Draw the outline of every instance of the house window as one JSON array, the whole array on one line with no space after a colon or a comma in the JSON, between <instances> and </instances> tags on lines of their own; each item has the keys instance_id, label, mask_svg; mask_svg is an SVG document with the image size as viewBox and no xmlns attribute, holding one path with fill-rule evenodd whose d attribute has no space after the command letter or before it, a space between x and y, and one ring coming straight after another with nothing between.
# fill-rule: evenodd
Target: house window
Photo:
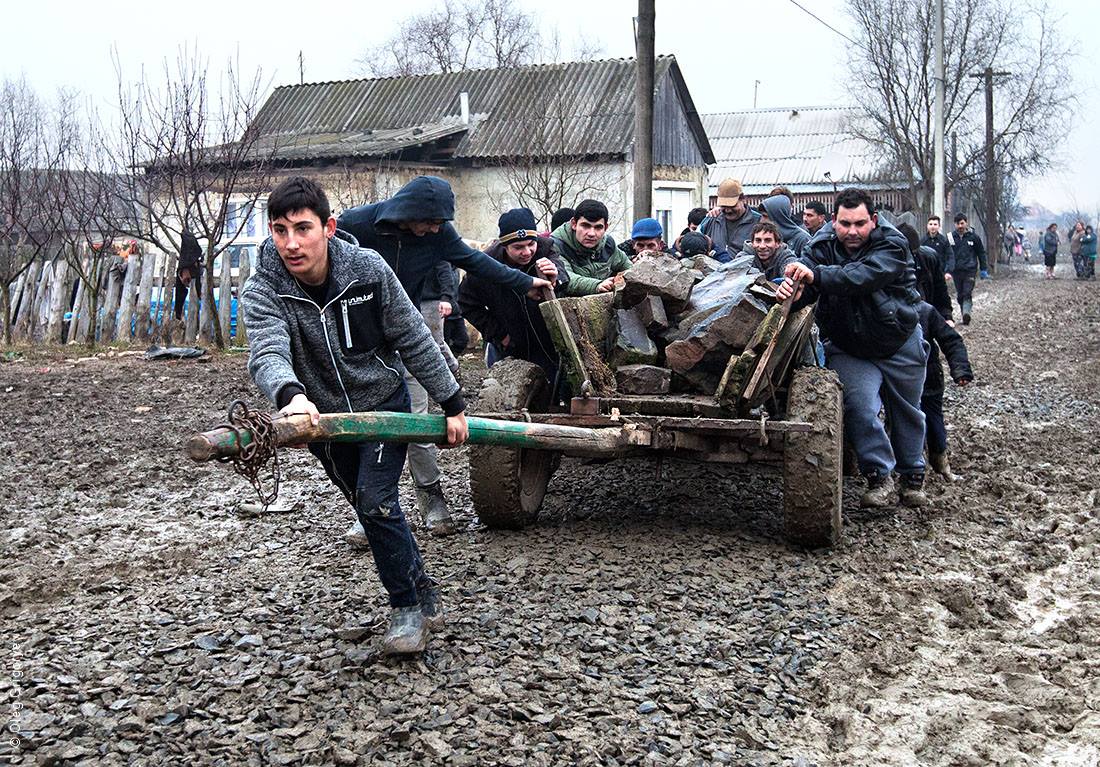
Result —
<instances>
[{"instance_id":1,"label":"house window","mask_svg":"<svg viewBox=\"0 0 1100 767\"><path fill-rule=\"evenodd\" d=\"M667 243L674 243L680 232L687 224L687 215L693 206L694 198L693 188L688 184L682 182L655 182L653 190L653 198L654 216L662 225L664 232L664 238ZM681 186L668 186L677 183Z\"/></svg>"},{"instance_id":2,"label":"house window","mask_svg":"<svg viewBox=\"0 0 1100 767\"><path fill-rule=\"evenodd\" d=\"M226 239L231 239L236 236L238 227L239 203L233 202L229 202L227 206L225 224L225 231L224 235Z\"/></svg>"},{"instance_id":3,"label":"house window","mask_svg":"<svg viewBox=\"0 0 1100 767\"><path fill-rule=\"evenodd\" d=\"M226 215L224 235L225 239L231 239L237 236L243 239L255 239L259 237L263 237L267 229L266 205L262 203L238 202L228 202Z\"/></svg>"},{"instance_id":4,"label":"house window","mask_svg":"<svg viewBox=\"0 0 1100 767\"><path fill-rule=\"evenodd\" d=\"M657 209L655 217L660 224L664 233L664 240L669 243L675 241L675 234L670 229L670 225L672 221L672 211L668 209Z\"/></svg>"}]
</instances>

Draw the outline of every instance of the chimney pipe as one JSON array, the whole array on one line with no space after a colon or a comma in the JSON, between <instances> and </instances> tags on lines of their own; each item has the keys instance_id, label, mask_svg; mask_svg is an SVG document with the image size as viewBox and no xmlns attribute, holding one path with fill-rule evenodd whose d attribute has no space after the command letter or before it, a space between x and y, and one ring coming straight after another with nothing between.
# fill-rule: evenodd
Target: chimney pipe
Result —
<instances>
[{"instance_id":1,"label":"chimney pipe","mask_svg":"<svg viewBox=\"0 0 1100 767\"><path fill-rule=\"evenodd\" d=\"M463 125L468 125L470 121L469 93L464 91L459 94L460 106L460 118Z\"/></svg>"}]
</instances>

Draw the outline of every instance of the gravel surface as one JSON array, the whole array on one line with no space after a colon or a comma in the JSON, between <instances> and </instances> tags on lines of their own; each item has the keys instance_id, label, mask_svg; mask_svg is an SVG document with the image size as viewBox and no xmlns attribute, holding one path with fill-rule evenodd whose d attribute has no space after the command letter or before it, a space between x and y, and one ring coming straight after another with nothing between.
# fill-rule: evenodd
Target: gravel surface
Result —
<instances>
[{"instance_id":1,"label":"gravel surface","mask_svg":"<svg viewBox=\"0 0 1100 767\"><path fill-rule=\"evenodd\" d=\"M449 622L419 661L393 661L380 656L377 643L388 611L368 553L352 552L341 539L352 512L307 454L286 451L281 510L247 516L237 507L253 498L249 486L221 465L193 465L179 449L187 434L216 425L236 397L263 404L247 378L243 355L220 355L209 361L153 362L112 352L90 359L37 352L0 365L0 510L0 598L5 636L0 681L1 759L11 764L679 764L1092 765L1100 763L1100 572L1095 565L1100 532L1100 294L1095 284L1040 280L1041 267L1020 268L977 286L975 323L964 330L979 380L946 398L957 484L930 483L931 510L858 511L859 480L846 480L845 535L836 549L809 553L790 549L780 538L781 477L772 470L667 463L565 461L551 483L540 522L524 532L493 532L479 526L470 508L465 449L445 453L446 488L464 527L454 538L419 538L430 570L443 583ZM480 376L473 356L464 362L470 389ZM416 508L407 478L401 494L406 510Z\"/></svg>"}]
</instances>

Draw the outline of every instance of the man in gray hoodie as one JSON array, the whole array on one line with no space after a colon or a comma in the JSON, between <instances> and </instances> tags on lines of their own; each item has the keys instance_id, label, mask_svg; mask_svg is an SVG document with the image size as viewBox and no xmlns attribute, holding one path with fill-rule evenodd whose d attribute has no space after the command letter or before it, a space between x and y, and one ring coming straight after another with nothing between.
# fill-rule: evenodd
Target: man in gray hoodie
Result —
<instances>
[{"instance_id":1,"label":"man in gray hoodie","mask_svg":"<svg viewBox=\"0 0 1100 767\"><path fill-rule=\"evenodd\" d=\"M337 230L326 195L314 181L295 176L278 185L267 200L271 237L261 245L256 270L243 288L241 299L250 334L249 372L260 390L286 414L308 414L316 424L321 412L410 411L410 397L402 371L402 363L444 409L448 446L458 446L468 437L463 396L424 320L393 272L377 252L360 248L353 238ZM427 632L443 623L437 586L425 571L421 555L399 503L398 483L406 458L406 445L371 441L366 443L315 443L308 446L354 509L365 531L382 582L393 610L382 647L389 654L419 653L425 648Z\"/></svg>"},{"instance_id":2,"label":"man in gray hoodie","mask_svg":"<svg viewBox=\"0 0 1100 767\"><path fill-rule=\"evenodd\" d=\"M744 250L738 254L738 258L748 256L753 257L753 267L764 273L768 281L778 281L784 277L787 264L798 260L783 241L778 227L770 221L760 221L753 227L751 240L746 242Z\"/></svg>"},{"instance_id":3,"label":"man in gray hoodie","mask_svg":"<svg viewBox=\"0 0 1100 767\"><path fill-rule=\"evenodd\" d=\"M783 240L796 258L801 257L804 249L810 241L810 235L794 218L792 212L793 205L791 200L785 193L774 193L761 203L760 209L766 220L773 222L778 227Z\"/></svg>"}]
</instances>

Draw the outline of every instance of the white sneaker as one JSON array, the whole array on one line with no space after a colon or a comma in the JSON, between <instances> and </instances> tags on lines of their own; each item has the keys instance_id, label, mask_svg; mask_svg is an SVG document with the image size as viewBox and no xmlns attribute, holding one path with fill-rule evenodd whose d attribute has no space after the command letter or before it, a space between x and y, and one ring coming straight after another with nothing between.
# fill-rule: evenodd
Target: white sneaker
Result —
<instances>
[{"instance_id":1,"label":"white sneaker","mask_svg":"<svg viewBox=\"0 0 1100 767\"><path fill-rule=\"evenodd\" d=\"M365 549L369 548L369 541L362 525L357 519L354 524L345 532L344 537L345 541L354 549Z\"/></svg>"}]
</instances>

